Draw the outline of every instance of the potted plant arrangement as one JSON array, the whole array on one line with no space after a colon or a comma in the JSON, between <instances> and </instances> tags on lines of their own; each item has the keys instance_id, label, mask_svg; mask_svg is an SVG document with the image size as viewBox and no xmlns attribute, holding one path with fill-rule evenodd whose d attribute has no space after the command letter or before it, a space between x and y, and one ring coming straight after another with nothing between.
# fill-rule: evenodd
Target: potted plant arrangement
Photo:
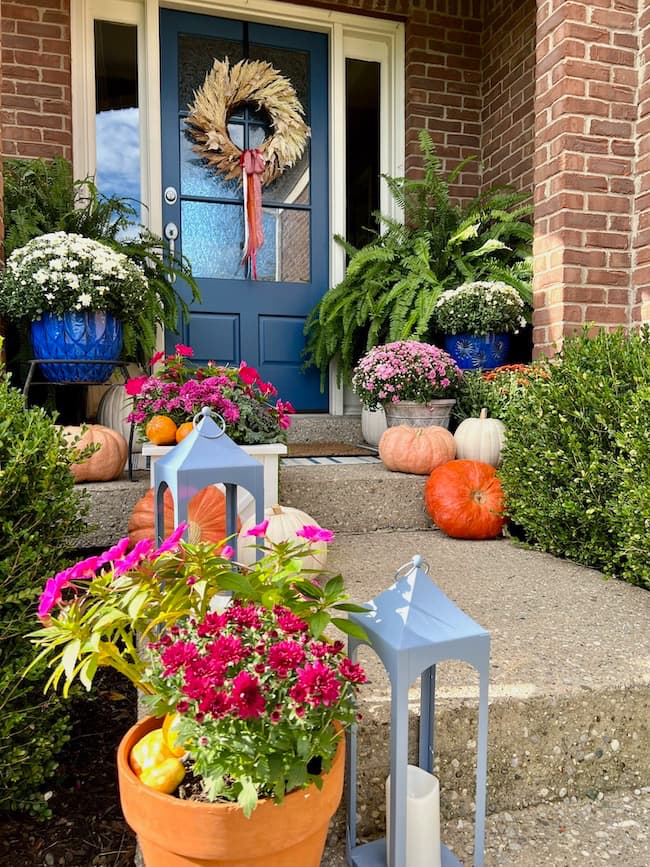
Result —
<instances>
[{"instance_id":1,"label":"potted plant arrangement","mask_svg":"<svg viewBox=\"0 0 650 867\"><path fill-rule=\"evenodd\" d=\"M509 335L517 332L526 325L526 306L520 294L512 287L501 281L475 281L462 284L458 288L446 290L437 300L434 311L437 330L444 335L444 345L461 369L491 369L504 364L509 350Z\"/></svg>"},{"instance_id":2,"label":"potted plant arrangement","mask_svg":"<svg viewBox=\"0 0 650 867\"><path fill-rule=\"evenodd\" d=\"M527 303L532 303L532 206L529 195L506 188L490 188L469 202L453 199L449 190L473 158L462 161L446 176L428 131L421 131L419 138L424 173L422 178L384 177L391 195L403 214L403 222L375 213L382 230L364 247L356 249L337 236L349 259L344 279L329 289L311 312L306 323L306 363L320 368L322 385L326 382L330 364L336 360L337 384L350 386L354 369L360 357L372 347L397 340L430 340L434 334L436 301L443 292L467 280L500 280L512 285Z\"/></svg>"},{"instance_id":3,"label":"potted plant arrangement","mask_svg":"<svg viewBox=\"0 0 650 867\"><path fill-rule=\"evenodd\" d=\"M336 615L340 612L364 610L347 602L341 575L320 576L318 583L302 564L314 541L331 542L333 533L310 524L297 531L295 541L268 542L266 521L249 529L263 551L261 558L248 567L235 562L231 545L190 544L180 541L186 525L180 525L156 550L150 540L139 542L129 554L127 538L106 552L77 563L47 581L38 607L42 626L30 636L39 650L35 664L44 659L52 668L48 688L63 684L64 696L77 678L89 691L98 666L112 666L143 692L153 715L140 720L123 738L117 756L121 801L126 820L137 833L146 867L231 865L317 867L322 856L328 825L343 792L343 732L356 718L356 692L366 675L343 654L343 643L323 635L330 623L352 633L359 628Z\"/></svg>"},{"instance_id":4,"label":"potted plant arrangement","mask_svg":"<svg viewBox=\"0 0 650 867\"><path fill-rule=\"evenodd\" d=\"M169 445L179 441L192 430L192 420L202 407L207 406L223 418L227 435L240 445L252 445L278 442L284 442L294 409L290 403L277 397L277 389L269 382L263 382L256 369L243 362L237 367L220 366L212 362L202 366L192 365L193 349L178 343L173 354L156 353L149 365L158 365L155 374L132 378L125 385L126 393L133 397L133 410L127 417L127 421L134 423L139 434L157 445Z\"/></svg>"},{"instance_id":5,"label":"potted plant arrangement","mask_svg":"<svg viewBox=\"0 0 650 867\"><path fill-rule=\"evenodd\" d=\"M461 380L461 371L448 353L435 345L416 341L397 341L374 347L361 358L353 373L352 386L364 405L371 409L383 404L388 427L403 424L419 427L429 425L448 426L450 414L455 402L455 395Z\"/></svg>"}]
</instances>

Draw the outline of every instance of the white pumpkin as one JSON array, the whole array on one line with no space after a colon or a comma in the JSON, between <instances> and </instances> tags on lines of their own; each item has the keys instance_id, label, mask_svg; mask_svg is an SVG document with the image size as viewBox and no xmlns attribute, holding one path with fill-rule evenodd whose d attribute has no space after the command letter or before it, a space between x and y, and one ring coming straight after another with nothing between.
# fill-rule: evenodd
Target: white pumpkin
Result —
<instances>
[{"instance_id":1,"label":"white pumpkin","mask_svg":"<svg viewBox=\"0 0 650 867\"><path fill-rule=\"evenodd\" d=\"M264 514L269 523L266 532L267 539L274 543L289 541L299 542L304 540L296 536L296 531L307 525L320 526L310 515L296 508L283 506L276 504L266 509ZM252 516L242 526L238 538L238 560L245 565L251 565L255 562L256 550L255 546L260 540L253 536L247 536L246 532L255 525L256 521ZM327 544L323 542L311 543L312 554L304 559L303 564L305 569L321 570L325 567L327 559Z\"/></svg>"},{"instance_id":2,"label":"white pumpkin","mask_svg":"<svg viewBox=\"0 0 650 867\"><path fill-rule=\"evenodd\" d=\"M480 461L497 467L501 460L501 454L505 439L505 426L501 420L488 418L487 409L483 407L478 418L467 418L460 423L454 434L456 442L456 459Z\"/></svg>"},{"instance_id":3,"label":"white pumpkin","mask_svg":"<svg viewBox=\"0 0 650 867\"><path fill-rule=\"evenodd\" d=\"M123 385L117 385L110 388L102 397L97 410L97 422L119 432L128 444L131 426L125 420L133 408L133 398L127 394ZM136 431L134 431L132 447L132 453L138 453L142 451L142 444Z\"/></svg>"}]
</instances>

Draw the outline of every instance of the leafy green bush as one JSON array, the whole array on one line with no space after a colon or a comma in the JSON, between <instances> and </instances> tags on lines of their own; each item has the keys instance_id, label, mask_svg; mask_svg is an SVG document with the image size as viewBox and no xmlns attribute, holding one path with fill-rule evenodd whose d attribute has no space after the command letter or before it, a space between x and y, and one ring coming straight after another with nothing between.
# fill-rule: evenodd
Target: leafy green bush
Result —
<instances>
[{"instance_id":1,"label":"leafy green bush","mask_svg":"<svg viewBox=\"0 0 650 867\"><path fill-rule=\"evenodd\" d=\"M45 671L34 670L26 680L19 677L34 656L32 645L23 637L37 626L35 602L46 578L59 570L67 547L85 527L86 504L70 473L65 440L49 415L40 408L26 409L23 396L11 386L4 371L0 371L0 810L16 810L47 816L47 802L40 789L56 768L56 754L67 738L68 717L61 701L52 696L44 697Z\"/></svg>"},{"instance_id":2,"label":"leafy green bush","mask_svg":"<svg viewBox=\"0 0 650 867\"><path fill-rule=\"evenodd\" d=\"M616 437L617 450L618 496L613 505L612 530L616 548L613 569L617 576L650 589L650 386L642 386L636 393L631 395L628 403L622 408L621 427Z\"/></svg>"},{"instance_id":3,"label":"leafy green bush","mask_svg":"<svg viewBox=\"0 0 650 867\"><path fill-rule=\"evenodd\" d=\"M637 540L636 548L649 549L650 498L643 498L637 474L642 461L637 447L650 438L650 416L640 411L650 383L650 327L637 334L611 333L601 330L591 339L586 331L567 340L557 358L545 365L547 376L534 377L505 415L507 435L502 464L498 472L504 488L509 516L524 540L547 551L599 569L609 574L617 574L623 568L626 579L641 583L644 577L634 571L640 557L624 553L628 538ZM634 490L635 511L622 505Z\"/></svg>"}]
</instances>

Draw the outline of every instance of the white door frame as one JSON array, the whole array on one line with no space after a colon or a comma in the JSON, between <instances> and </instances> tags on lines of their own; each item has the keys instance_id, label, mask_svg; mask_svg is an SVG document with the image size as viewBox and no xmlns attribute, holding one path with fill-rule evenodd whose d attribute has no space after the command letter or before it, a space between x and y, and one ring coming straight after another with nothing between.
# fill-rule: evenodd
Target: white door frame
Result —
<instances>
[{"instance_id":1,"label":"white door frame","mask_svg":"<svg viewBox=\"0 0 650 867\"><path fill-rule=\"evenodd\" d=\"M379 62L381 66L380 141L380 172L395 176L403 175L405 130L404 107L404 25L398 22L268 0L178 0L163 4L156 0L71 0L71 59L72 81L73 167L76 178L95 174L94 19L136 25L138 29L141 194L144 205L143 222L157 234L162 234L162 199L159 22L159 7L240 19L326 33L329 37L330 65L329 93L330 107L329 139L330 181L330 279L333 286L342 279L345 269L344 252L333 240L333 234L345 235L345 62L347 58ZM330 413L341 414L346 410L343 390L337 386L333 368L330 372ZM380 211L398 218L386 187L381 185Z\"/></svg>"}]
</instances>

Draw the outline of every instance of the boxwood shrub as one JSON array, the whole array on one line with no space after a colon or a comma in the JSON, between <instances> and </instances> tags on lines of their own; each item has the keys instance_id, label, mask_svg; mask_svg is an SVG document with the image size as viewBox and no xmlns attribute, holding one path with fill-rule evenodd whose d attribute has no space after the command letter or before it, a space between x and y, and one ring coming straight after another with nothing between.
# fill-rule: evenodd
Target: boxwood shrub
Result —
<instances>
[{"instance_id":1,"label":"boxwood shrub","mask_svg":"<svg viewBox=\"0 0 650 867\"><path fill-rule=\"evenodd\" d=\"M650 330L647 326L637 333L607 332L601 329L591 337L586 330L565 342L559 355L544 365L546 376L533 377L506 414L507 437L503 460L499 471L514 532L527 542L553 554L563 556L639 584L647 584L650 514L650 498L648 494L648 442L650 438L650 413L646 412L650 382Z\"/></svg>"},{"instance_id":2,"label":"boxwood shrub","mask_svg":"<svg viewBox=\"0 0 650 867\"><path fill-rule=\"evenodd\" d=\"M22 394L10 385L6 373L0 369L0 811L13 810L44 816L49 813L42 785L55 773L57 752L68 737L68 717L63 703L53 695L43 696L44 671L33 671L27 679L20 676L33 657L32 645L23 637L36 626L36 601L45 579L60 569L71 543L84 529L87 506L74 482L66 455L65 441L51 417L41 408L26 408Z\"/></svg>"}]
</instances>

